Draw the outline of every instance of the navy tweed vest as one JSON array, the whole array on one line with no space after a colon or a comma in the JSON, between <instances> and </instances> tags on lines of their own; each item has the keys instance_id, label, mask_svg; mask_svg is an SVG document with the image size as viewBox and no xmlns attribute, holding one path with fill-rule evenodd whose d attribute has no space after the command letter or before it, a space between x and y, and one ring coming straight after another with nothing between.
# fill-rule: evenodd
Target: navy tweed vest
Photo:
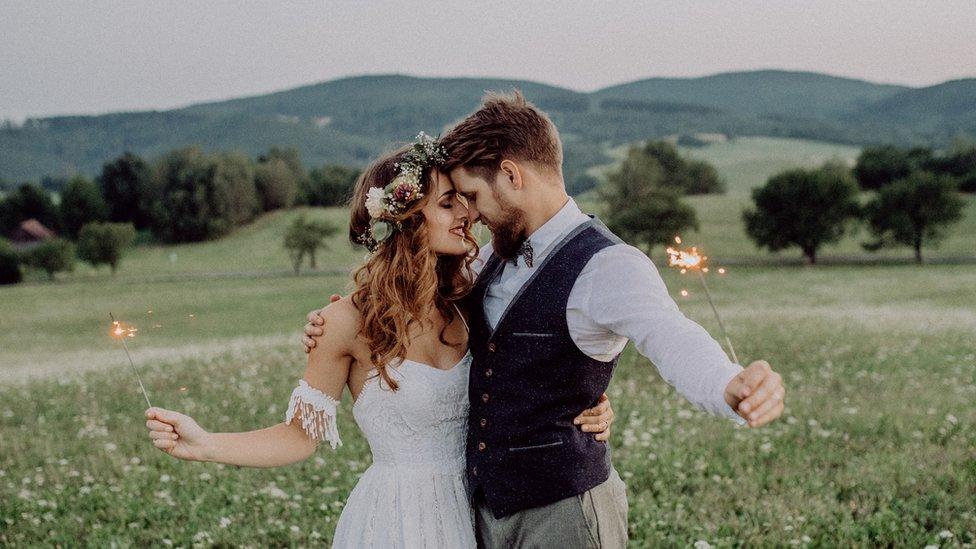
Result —
<instances>
[{"instance_id":1,"label":"navy tweed vest","mask_svg":"<svg viewBox=\"0 0 976 549\"><path fill-rule=\"evenodd\" d=\"M497 518L580 494L609 479L611 454L607 443L594 440L593 434L583 432L571 422L583 409L594 406L608 385L619 356L608 362L598 361L581 352L571 338L566 318L567 302L577 277L593 255L606 247L622 242L596 217L589 219L562 239L517 294L493 331L485 316L483 302L489 283L500 273L503 260L492 254L466 302L470 317L469 346L473 355L469 387L470 410L466 452L469 489L483 491L490 510Z\"/></svg>"}]
</instances>

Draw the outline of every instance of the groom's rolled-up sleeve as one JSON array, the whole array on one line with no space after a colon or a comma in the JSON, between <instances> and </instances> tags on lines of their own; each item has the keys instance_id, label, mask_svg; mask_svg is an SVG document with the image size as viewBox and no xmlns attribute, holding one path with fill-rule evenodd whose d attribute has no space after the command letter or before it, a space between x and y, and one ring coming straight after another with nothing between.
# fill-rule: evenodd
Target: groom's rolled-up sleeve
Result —
<instances>
[{"instance_id":1,"label":"groom's rolled-up sleeve","mask_svg":"<svg viewBox=\"0 0 976 549\"><path fill-rule=\"evenodd\" d=\"M589 294L584 300L584 312L596 326L633 341L638 351L655 365L663 379L694 405L712 414L733 419L739 424L748 423L724 400L724 390L733 377L743 370L742 366L731 362L717 341L700 325L684 316L670 296L656 267L644 253L631 245L619 244L608 247L592 257L584 271Z\"/></svg>"}]
</instances>

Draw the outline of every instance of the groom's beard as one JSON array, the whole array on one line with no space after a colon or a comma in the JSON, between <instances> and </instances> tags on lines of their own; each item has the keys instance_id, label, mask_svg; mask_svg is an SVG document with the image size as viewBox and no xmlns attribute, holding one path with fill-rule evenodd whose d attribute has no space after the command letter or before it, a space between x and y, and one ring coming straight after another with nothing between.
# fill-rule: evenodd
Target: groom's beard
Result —
<instances>
[{"instance_id":1,"label":"groom's beard","mask_svg":"<svg viewBox=\"0 0 976 549\"><path fill-rule=\"evenodd\" d=\"M516 257L521 246L525 239L524 234L524 216L522 211L507 203L496 195L496 200L501 208L500 218L493 221L490 225L493 234L492 243L494 253L504 260L511 260Z\"/></svg>"}]
</instances>

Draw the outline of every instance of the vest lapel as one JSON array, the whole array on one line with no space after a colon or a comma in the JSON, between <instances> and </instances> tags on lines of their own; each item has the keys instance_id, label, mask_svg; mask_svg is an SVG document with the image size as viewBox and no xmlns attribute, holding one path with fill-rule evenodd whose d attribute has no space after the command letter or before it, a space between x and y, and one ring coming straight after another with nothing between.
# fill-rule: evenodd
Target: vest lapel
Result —
<instances>
[{"instance_id":1,"label":"vest lapel","mask_svg":"<svg viewBox=\"0 0 976 549\"><path fill-rule=\"evenodd\" d=\"M494 329L492 329L488 320L487 314L485 312L485 320L488 325L489 340L503 324L509 312L513 306L522 296L549 262L556 256L560 249L573 239L581 232L594 225L595 222L600 222L594 216L590 215L590 220L583 223L574 229L559 241L556 245L547 255L542 262L525 282L509 303L500 317ZM498 273L493 273L491 279L486 282L485 289L485 293L482 297L482 306L484 306L484 298L490 285L494 280ZM496 269L500 273L502 269Z\"/></svg>"}]
</instances>

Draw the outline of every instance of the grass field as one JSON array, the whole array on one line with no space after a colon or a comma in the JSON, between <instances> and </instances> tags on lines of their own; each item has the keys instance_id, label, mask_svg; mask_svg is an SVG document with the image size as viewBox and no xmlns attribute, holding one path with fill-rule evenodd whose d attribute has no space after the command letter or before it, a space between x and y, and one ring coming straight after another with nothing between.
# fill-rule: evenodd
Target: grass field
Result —
<instances>
[{"instance_id":1,"label":"grass field","mask_svg":"<svg viewBox=\"0 0 976 549\"><path fill-rule=\"evenodd\" d=\"M175 461L153 447L146 436L143 399L119 345L108 336L108 311L140 328L129 344L153 403L190 414L209 430L238 432L281 422L290 392L306 365L297 339L307 311L347 288L347 276L324 272L295 278L279 241L292 212L274 213L220 241L175 247L142 247L129 253L117 278L82 267L54 284L38 281L0 289L0 546L300 546L328 544L348 493L369 462L368 448L352 421L348 394L339 416L344 445L333 453L326 445L304 463L268 470ZM697 411L672 390L631 347L625 351L609 391L617 414L612 459L628 485L632 547L689 547L700 541L717 547L842 546L973 547L976 538L976 267L963 265L821 266L732 266L727 276L710 275L709 283L742 362L764 358L783 374L788 393L782 419L753 431ZM792 160L833 155L833 146L759 140L769 154L705 148L725 175L737 159L755 159L734 188L742 190L764 169L775 170ZM741 191L727 196L696 198L704 224L700 237L712 256L755 253L735 230L733 201L748 197ZM675 297L682 311L718 336L717 327L696 279L661 270L672 296L689 289L689 298ZM361 257L340 232L320 259L320 267L342 272ZM965 251L976 235L976 212L971 201L967 218L945 248ZM346 213L334 209L311 212L343 225Z\"/></svg>"},{"instance_id":2,"label":"grass field","mask_svg":"<svg viewBox=\"0 0 976 549\"><path fill-rule=\"evenodd\" d=\"M619 418L614 437L614 460L629 486L631 533L635 546L687 546L701 539L717 546L760 545L869 546L973 543L976 530L976 348L972 335L976 330L976 270L960 266L899 267L737 268L710 283L743 361L764 357L784 374L789 393L785 417L765 429L747 430L694 410L657 377L648 362L628 348L610 391ZM296 338L304 313L344 283L339 277L285 277L264 279L94 286L84 283L4 289L3 359L61 365L38 380L0 384L0 544L139 545L169 541L175 544L300 545L328 539L347 493L368 462L368 449L352 424L347 401L342 413L343 447L335 454L323 447L309 462L276 470L257 470L175 461L154 449L145 437L142 398L118 347L107 337L103 309L112 308L141 327L131 346L154 404L189 412L210 430L248 430L279 422L290 390L305 366ZM671 293L687 287L692 295L678 301L685 313L717 333L694 280L664 272ZM151 331L139 318L150 304L162 328Z\"/></svg>"}]
</instances>

